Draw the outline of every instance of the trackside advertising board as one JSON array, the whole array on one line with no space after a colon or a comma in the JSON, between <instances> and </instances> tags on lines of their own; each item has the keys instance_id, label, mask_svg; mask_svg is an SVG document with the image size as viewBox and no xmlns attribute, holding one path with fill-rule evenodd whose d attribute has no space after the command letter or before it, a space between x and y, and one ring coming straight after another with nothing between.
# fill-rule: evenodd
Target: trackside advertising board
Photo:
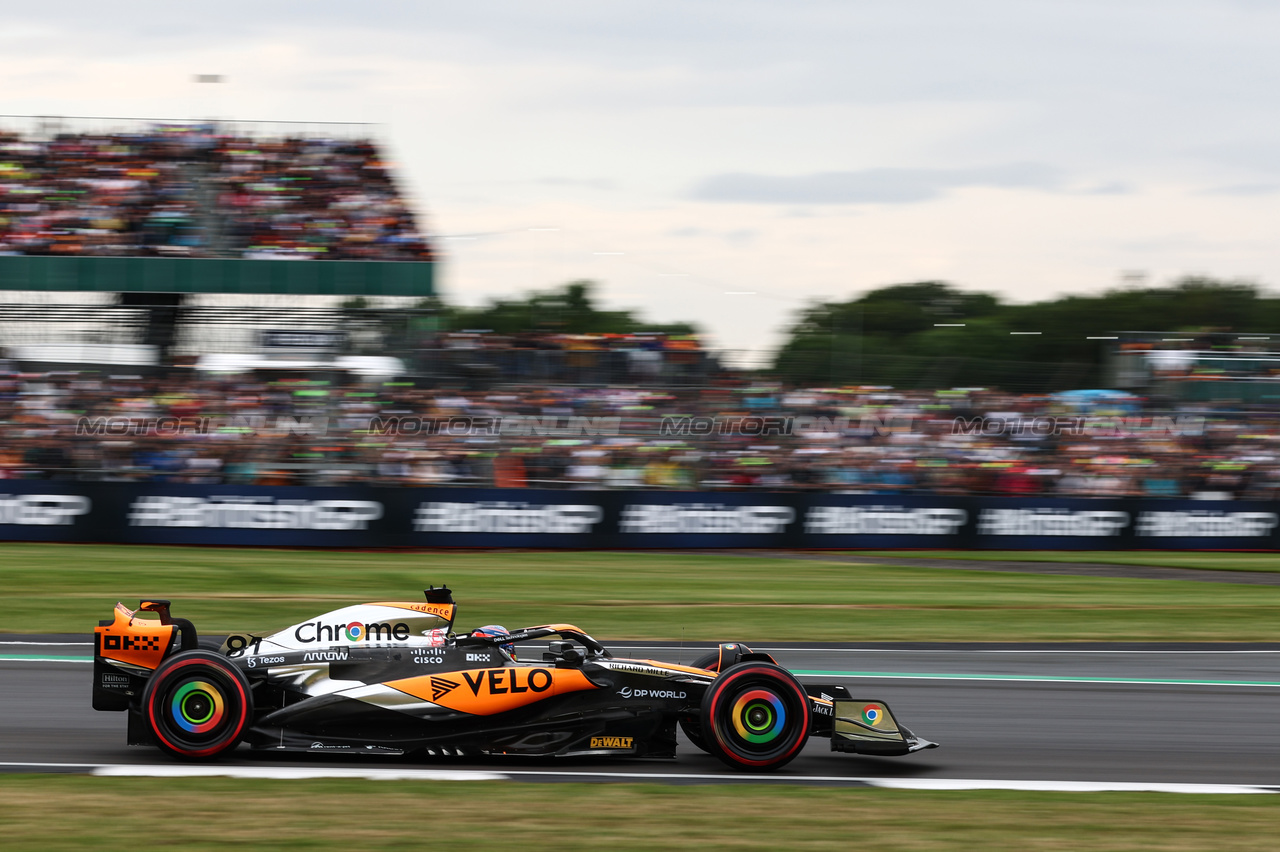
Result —
<instances>
[{"instance_id":1,"label":"trackside advertising board","mask_svg":"<svg viewBox=\"0 0 1280 852\"><path fill-rule=\"evenodd\" d=\"M1114 499L962 497L935 495L845 495L805 492L688 492L441 488L281 487L0 480L0 540L350 548L457 547L682 549L687 548L918 548L1100 550L1131 549L1280 550L1280 502L1214 501L1128 498Z\"/></svg>"}]
</instances>

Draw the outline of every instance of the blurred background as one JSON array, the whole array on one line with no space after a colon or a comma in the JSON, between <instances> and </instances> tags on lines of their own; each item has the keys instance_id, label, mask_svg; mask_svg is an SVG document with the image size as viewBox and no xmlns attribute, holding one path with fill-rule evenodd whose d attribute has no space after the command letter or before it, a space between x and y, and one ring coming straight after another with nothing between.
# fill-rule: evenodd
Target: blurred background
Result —
<instances>
[{"instance_id":1,"label":"blurred background","mask_svg":"<svg viewBox=\"0 0 1280 852\"><path fill-rule=\"evenodd\" d=\"M342 4L313 3L305 14L232 2L222 16L73 2L70 14L16 9L0 57L0 477L8 479L279 485L453 485L587 489L747 490L1270 499L1280 478L1275 372L1280 306L1268 285L1280 273L1270 227L1277 190L1276 123L1264 82L1277 62L1263 34L1278 13L1259 4L1188 3L1173 16L1148 3L1066 10L988 0L971 11L923 1L891 10L825 3L620 7L609 12L553 1L536 11L498 1L479 11L378 2L358 17ZM591 429L557 429L558 418L588 418ZM388 418L430 421L392 430Z\"/></svg>"}]
</instances>

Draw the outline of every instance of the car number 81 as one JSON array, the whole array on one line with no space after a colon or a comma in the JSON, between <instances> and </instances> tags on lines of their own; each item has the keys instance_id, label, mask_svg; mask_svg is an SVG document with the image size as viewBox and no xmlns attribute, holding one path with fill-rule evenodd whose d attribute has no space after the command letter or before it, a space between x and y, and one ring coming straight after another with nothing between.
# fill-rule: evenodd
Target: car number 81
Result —
<instances>
[{"instance_id":1,"label":"car number 81","mask_svg":"<svg viewBox=\"0 0 1280 852\"><path fill-rule=\"evenodd\" d=\"M227 637L225 645L227 656L233 658L243 656L250 647L252 654L258 654L262 638L243 634L233 634Z\"/></svg>"}]
</instances>

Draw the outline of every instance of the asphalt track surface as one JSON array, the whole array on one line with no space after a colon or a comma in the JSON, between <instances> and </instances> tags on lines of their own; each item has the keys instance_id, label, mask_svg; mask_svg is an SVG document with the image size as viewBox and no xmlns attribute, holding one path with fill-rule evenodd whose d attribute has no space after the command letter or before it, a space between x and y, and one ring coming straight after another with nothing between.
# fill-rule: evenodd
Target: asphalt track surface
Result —
<instances>
[{"instance_id":1,"label":"asphalt track surface","mask_svg":"<svg viewBox=\"0 0 1280 852\"><path fill-rule=\"evenodd\" d=\"M894 759L830 753L827 740L813 739L799 759L766 779L773 782L840 784L862 778L948 784L948 779L1280 786L1280 645L810 645L758 643L805 681L845 684L856 698L887 701L900 721L921 736L941 743L941 748ZM94 766L146 766L172 763L155 749L126 747L124 714L95 712L89 704L90 646L85 636L38 637L0 636L0 772L83 772ZM682 739L677 760L623 760L525 761L447 758L423 759L254 754L242 749L226 762L246 767L427 769L492 771L523 780L710 783L754 780L732 772ZM650 643L614 643L615 655L691 661L700 649Z\"/></svg>"}]
</instances>

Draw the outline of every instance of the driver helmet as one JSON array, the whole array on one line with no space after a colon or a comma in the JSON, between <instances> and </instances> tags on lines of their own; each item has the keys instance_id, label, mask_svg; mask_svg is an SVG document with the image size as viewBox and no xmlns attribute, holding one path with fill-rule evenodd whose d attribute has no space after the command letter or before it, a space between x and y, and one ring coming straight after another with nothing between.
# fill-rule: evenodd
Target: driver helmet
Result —
<instances>
[{"instance_id":1,"label":"driver helmet","mask_svg":"<svg viewBox=\"0 0 1280 852\"><path fill-rule=\"evenodd\" d=\"M509 631L504 627L500 625L486 625L473 631L472 636L504 637L509 635ZM516 659L515 647L514 643L509 643L498 646L504 651L514 660Z\"/></svg>"}]
</instances>

